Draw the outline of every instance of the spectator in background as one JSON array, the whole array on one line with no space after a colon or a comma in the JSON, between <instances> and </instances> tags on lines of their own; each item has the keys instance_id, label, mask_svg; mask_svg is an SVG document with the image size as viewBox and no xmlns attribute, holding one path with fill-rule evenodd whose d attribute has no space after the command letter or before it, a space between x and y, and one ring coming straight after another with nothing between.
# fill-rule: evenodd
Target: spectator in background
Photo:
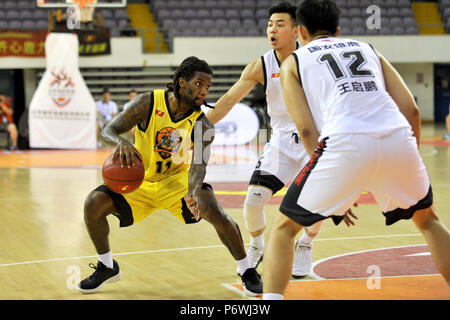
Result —
<instances>
[{"instance_id":1,"label":"spectator in background","mask_svg":"<svg viewBox=\"0 0 450 320\"><path fill-rule=\"evenodd\" d=\"M137 34L136 30L132 24L131 19L128 18L127 20L127 24L121 31L121 36L133 37L137 35Z\"/></svg>"},{"instance_id":2,"label":"spectator in background","mask_svg":"<svg viewBox=\"0 0 450 320\"><path fill-rule=\"evenodd\" d=\"M9 150L17 150L18 136L18 131L12 117L13 113L12 105L4 95L0 95L0 131L7 131L9 132L12 143Z\"/></svg>"},{"instance_id":3,"label":"spectator in background","mask_svg":"<svg viewBox=\"0 0 450 320\"><path fill-rule=\"evenodd\" d=\"M67 18L68 16L66 12L61 9L57 9L55 10L51 10L49 14L49 26L48 30L51 32L68 32L67 25Z\"/></svg>"},{"instance_id":4,"label":"spectator in background","mask_svg":"<svg viewBox=\"0 0 450 320\"><path fill-rule=\"evenodd\" d=\"M100 29L105 28L105 24L103 16L102 17L101 12L97 11L96 13L95 11L95 15L93 20L93 24L95 29Z\"/></svg>"},{"instance_id":5,"label":"spectator in background","mask_svg":"<svg viewBox=\"0 0 450 320\"><path fill-rule=\"evenodd\" d=\"M116 116L118 112L118 108L116 102L110 100L111 97L108 88L104 88L102 92L102 99L96 102L97 116L97 134L98 146L101 146L102 139L100 134L103 128Z\"/></svg>"}]
</instances>

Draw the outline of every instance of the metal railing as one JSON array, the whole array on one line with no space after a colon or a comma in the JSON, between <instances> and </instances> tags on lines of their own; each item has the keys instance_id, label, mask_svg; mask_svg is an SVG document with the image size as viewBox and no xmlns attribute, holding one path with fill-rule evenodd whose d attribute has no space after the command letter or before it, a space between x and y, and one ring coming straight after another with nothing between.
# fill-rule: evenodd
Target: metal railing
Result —
<instances>
[{"instance_id":1,"label":"metal railing","mask_svg":"<svg viewBox=\"0 0 450 320\"><path fill-rule=\"evenodd\" d=\"M137 30L142 42L143 53L169 53L173 52L173 33L169 30L157 27L155 28L138 28Z\"/></svg>"}]
</instances>

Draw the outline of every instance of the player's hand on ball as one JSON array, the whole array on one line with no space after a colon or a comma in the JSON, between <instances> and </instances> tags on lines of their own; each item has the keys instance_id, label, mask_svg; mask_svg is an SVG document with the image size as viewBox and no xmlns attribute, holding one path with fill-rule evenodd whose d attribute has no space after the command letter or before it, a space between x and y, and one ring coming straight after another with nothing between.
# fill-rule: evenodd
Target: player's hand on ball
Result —
<instances>
[{"instance_id":1,"label":"player's hand on ball","mask_svg":"<svg viewBox=\"0 0 450 320\"><path fill-rule=\"evenodd\" d=\"M198 200L197 196L187 193L184 197L185 200L188 208L191 212L196 220L198 221L200 217L200 211L198 207Z\"/></svg>"},{"instance_id":2,"label":"player's hand on ball","mask_svg":"<svg viewBox=\"0 0 450 320\"><path fill-rule=\"evenodd\" d=\"M118 145L114 153L113 157L113 161L117 158L119 158L121 165L121 167L127 166L128 168L135 164L135 157L139 158L139 159L142 163L142 157L135 147L127 140L123 139L121 139L121 141Z\"/></svg>"}]
</instances>

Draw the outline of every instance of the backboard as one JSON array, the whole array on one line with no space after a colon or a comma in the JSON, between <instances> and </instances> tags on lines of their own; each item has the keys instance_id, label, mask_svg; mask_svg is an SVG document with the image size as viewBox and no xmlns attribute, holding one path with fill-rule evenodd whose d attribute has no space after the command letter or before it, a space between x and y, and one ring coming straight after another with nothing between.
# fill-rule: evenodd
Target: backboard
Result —
<instances>
[{"instance_id":1,"label":"backboard","mask_svg":"<svg viewBox=\"0 0 450 320\"><path fill-rule=\"evenodd\" d=\"M95 1L91 0L36 0L36 4L38 8L66 8L74 5L81 6L85 5L89 7L90 6L94 6L98 8L117 8L126 7L127 3L127 0L99 0Z\"/></svg>"}]
</instances>

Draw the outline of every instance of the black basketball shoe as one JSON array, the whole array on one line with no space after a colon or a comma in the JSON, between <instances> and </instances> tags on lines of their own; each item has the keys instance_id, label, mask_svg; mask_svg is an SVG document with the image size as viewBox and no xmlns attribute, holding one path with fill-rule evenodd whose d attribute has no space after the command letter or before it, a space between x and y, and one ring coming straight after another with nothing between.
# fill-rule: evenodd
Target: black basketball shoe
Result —
<instances>
[{"instance_id":1,"label":"black basketball shoe","mask_svg":"<svg viewBox=\"0 0 450 320\"><path fill-rule=\"evenodd\" d=\"M91 263L88 265L96 271L92 275L87 278L83 280L77 285L77 289L86 294L99 292L101 288L104 283L110 283L115 282L120 280L121 275L119 267L117 261L113 260L113 268L109 268L105 266L102 262L98 262L97 266Z\"/></svg>"},{"instance_id":2,"label":"black basketball shoe","mask_svg":"<svg viewBox=\"0 0 450 320\"><path fill-rule=\"evenodd\" d=\"M249 268L240 276L242 280L242 284L245 292L250 296L257 296L262 294L263 292L263 284L261 278L261 277L258 273L255 268Z\"/></svg>"}]
</instances>

